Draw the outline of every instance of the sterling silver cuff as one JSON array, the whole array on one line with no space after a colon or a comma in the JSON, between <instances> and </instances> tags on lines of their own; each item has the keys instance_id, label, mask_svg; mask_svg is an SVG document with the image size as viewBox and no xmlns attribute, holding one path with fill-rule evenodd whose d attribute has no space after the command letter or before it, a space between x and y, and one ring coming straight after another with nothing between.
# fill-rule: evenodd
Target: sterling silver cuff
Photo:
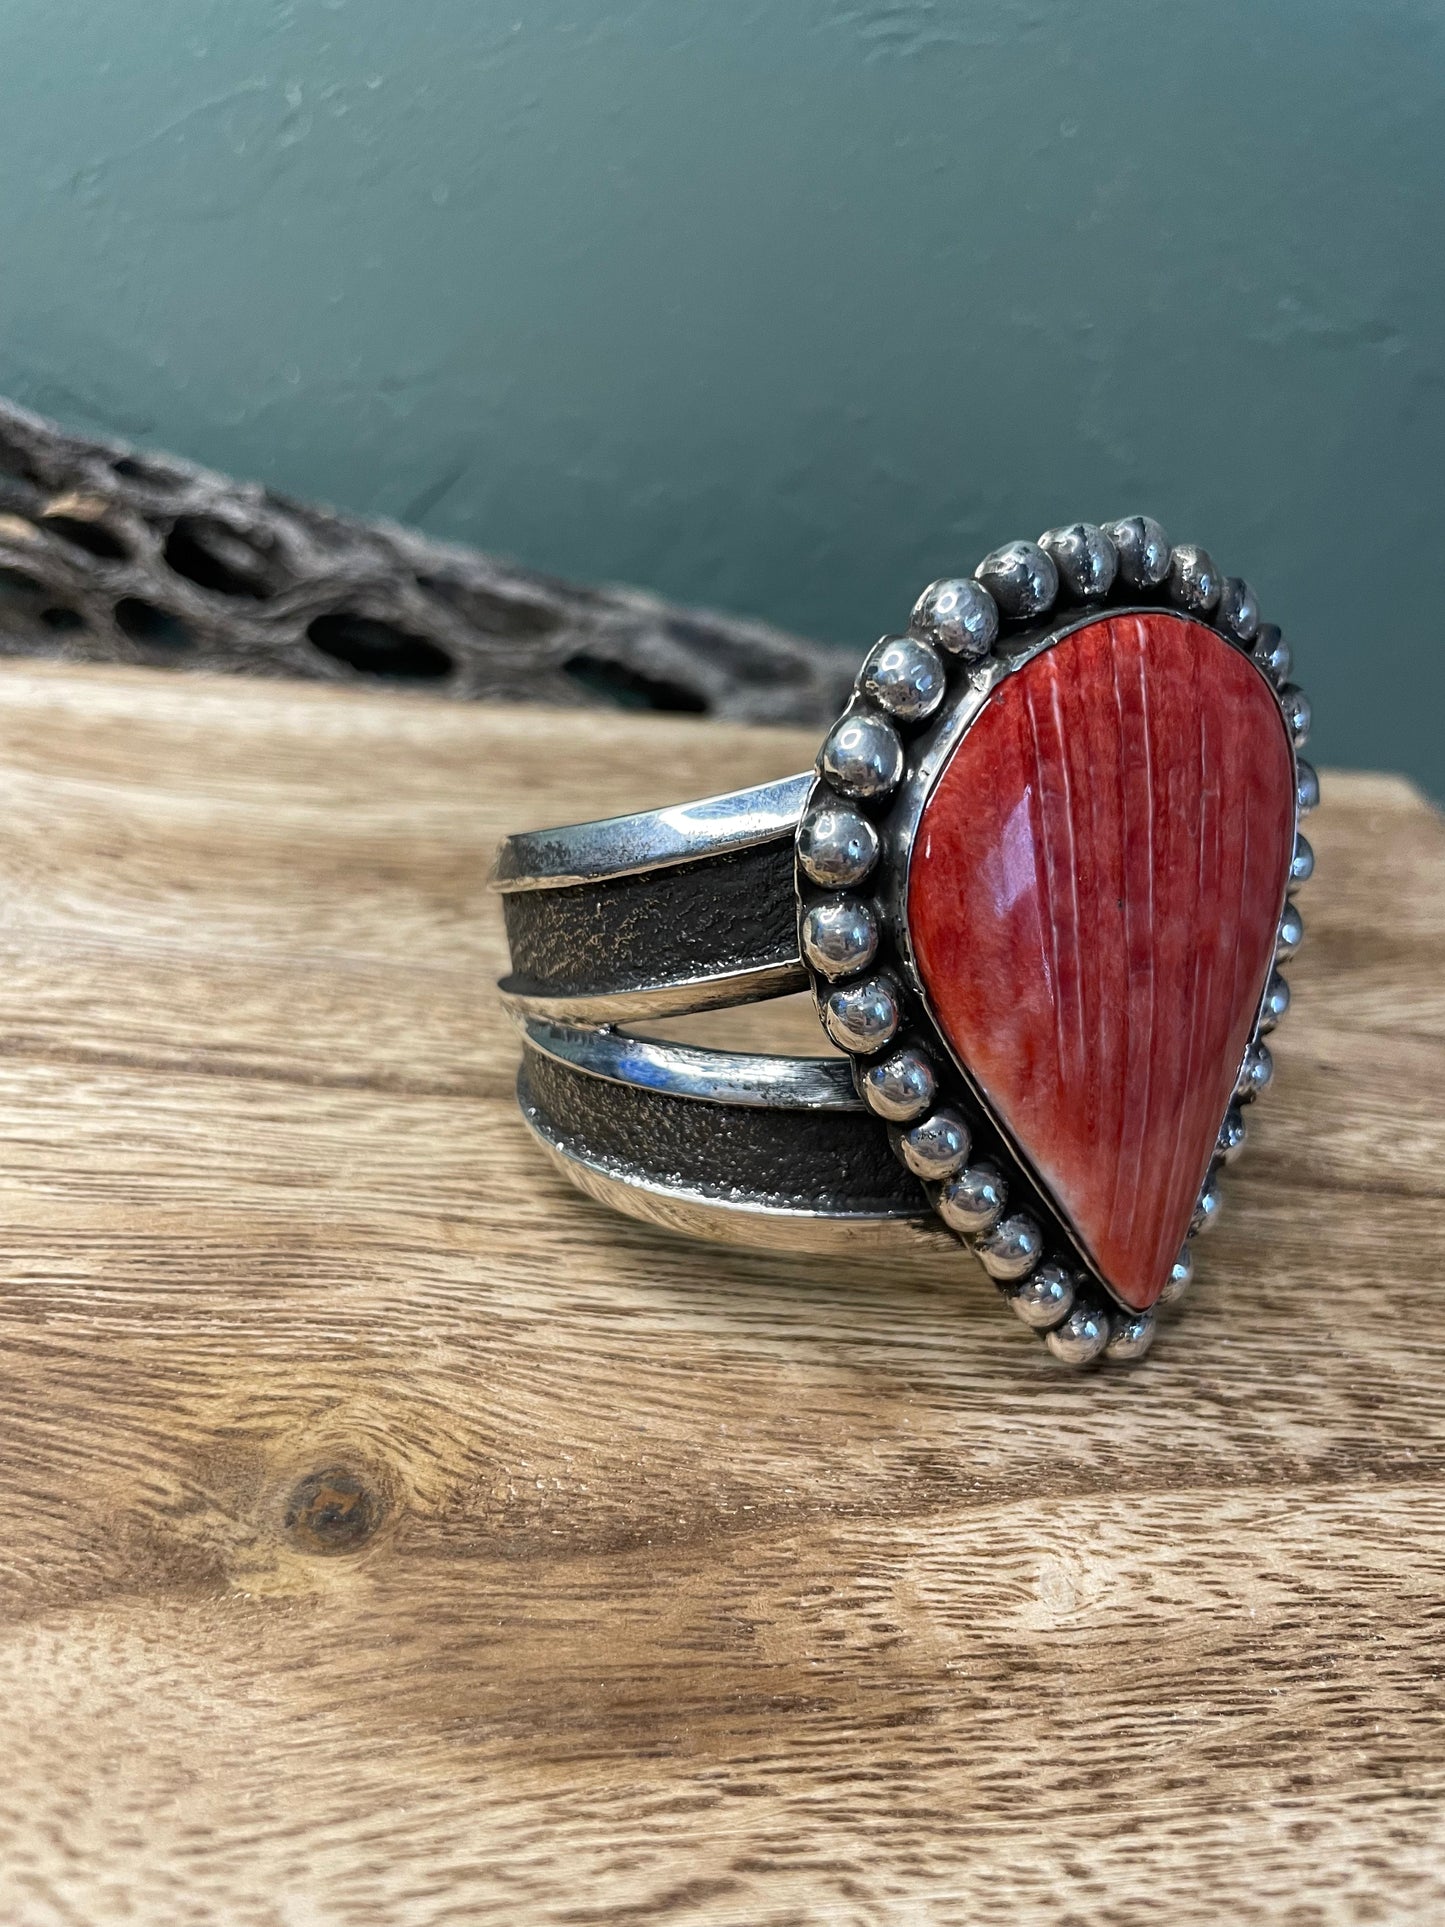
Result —
<instances>
[{"instance_id":1,"label":"sterling silver cuff","mask_svg":"<svg viewBox=\"0 0 1445 1927\"><path fill-rule=\"evenodd\" d=\"M509 837L495 863L512 962L499 990L523 1037L518 1103L538 1142L579 1189L629 1214L686 1234L779 1251L970 1250L1019 1318L1066 1364L1142 1357L1159 1306L1179 1301L1193 1274L1194 1240L1218 1219L1221 1169L1243 1147L1246 1107L1271 1081L1267 1036L1289 1002L1279 969L1303 935L1291 893L1314 863L1297 821L1318 799L1315 774L1298 755L1310 718L1278 629L1262 624L1250 589L1140 516L1102 527L1078 523L992 553L972 576L931 584L904 633L876 645L812 772L698 802ZM838 1055L796 1058L697 1048L636 1035L651 1020L808 990Z\"/></svg>"}]
</instances>

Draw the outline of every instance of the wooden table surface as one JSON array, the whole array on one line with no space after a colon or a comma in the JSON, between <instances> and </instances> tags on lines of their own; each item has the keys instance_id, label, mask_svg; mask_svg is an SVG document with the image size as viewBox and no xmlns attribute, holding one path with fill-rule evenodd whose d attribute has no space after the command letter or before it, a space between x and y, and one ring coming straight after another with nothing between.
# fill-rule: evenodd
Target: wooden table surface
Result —
<instances>
[{"instance_id":1,"label":"wooden table surface","mask_svg":"<svg viewBox=\"0 0 1445 1927\"><path fill-rule=\"evenodd\" d=\"M503 954L484 872L500 829L690 796L801 767L811 746L798 736L652 719L478 709L281 685L8 664L0 673L0 1601L0 1918L8 1927L223 1922L229 1927L886 1923L1423 1922L1445 1919L1445 1314L1445 829L1393 778L1327 777L1293 1016L1196 1294L1139 1370L1070 1378L1006 1314L966 1260L844 1266L694 1248L577 1199L537 1156L511 1108L514 1043L488 991ZM782 1007L752 1021L779 1038L799 1018Z\"/></svg>"}]
</instances>

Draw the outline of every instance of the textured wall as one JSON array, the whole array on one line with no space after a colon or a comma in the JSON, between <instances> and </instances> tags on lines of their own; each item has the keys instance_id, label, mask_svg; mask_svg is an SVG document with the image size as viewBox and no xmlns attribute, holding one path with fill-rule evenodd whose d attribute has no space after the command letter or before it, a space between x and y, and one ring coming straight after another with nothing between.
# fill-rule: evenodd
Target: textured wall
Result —
<instances>
[{"instance_id":1,"label":"textured wall","mask_svg":"<svg viewBox=\"0 0 1445 1927\"><path fill-rule=\"evenodd\" d=\"M899 618L917 585L1004 537L1063 518L1147 508L1248 576L1291 634L1317 709L1319 758L1404 767L1445 793L1439 635L1445 386L1445 9L1405 0L674 0L628 7L524 0L8 0L0 9L0 389L45 411L583 576L624 577L861 645Z\"/></svg>"}]
</instances>

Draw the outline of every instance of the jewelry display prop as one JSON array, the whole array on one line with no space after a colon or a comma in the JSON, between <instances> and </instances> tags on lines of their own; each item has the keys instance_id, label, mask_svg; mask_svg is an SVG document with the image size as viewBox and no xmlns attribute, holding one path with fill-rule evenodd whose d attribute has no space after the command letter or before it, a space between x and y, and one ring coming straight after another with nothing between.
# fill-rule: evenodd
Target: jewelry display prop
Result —
<instances>
[{"instance_id":1,"label":"jewelry display prop","mask_svg":"<svg viewBox=\"0 0 1445 1927\"><path fill-rule=\"evenodd\" d=\"M0 652L354 683L410 684L446 696L569 705L621 705L780 724L819 721L836 708L849 684L846 662L834 651L764 623L671 603L630 587L573 584L400 526L298 501L174 457L80 436L0 399Z\"/></svg>"}]
</instances>

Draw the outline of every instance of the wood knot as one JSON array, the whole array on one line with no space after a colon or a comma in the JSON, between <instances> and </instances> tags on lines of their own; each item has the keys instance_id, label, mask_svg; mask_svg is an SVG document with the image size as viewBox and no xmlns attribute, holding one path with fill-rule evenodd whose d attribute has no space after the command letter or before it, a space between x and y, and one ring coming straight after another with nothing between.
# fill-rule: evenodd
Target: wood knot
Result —
<instances>
[{"instance_id":1,"label":"wood knot","mask_svg":"<svg viewBox=\"0 0 1445 1927\"><path fill-rule=\"evenodd\" d=\"M375 1532L385 1514L384 1500L352 1471L334 1467L316 1471L300 1480L290 1495L283 1522L300 1549L322 1555L350 1552L364 1544Z\"/></svg>"}]
</instances>

